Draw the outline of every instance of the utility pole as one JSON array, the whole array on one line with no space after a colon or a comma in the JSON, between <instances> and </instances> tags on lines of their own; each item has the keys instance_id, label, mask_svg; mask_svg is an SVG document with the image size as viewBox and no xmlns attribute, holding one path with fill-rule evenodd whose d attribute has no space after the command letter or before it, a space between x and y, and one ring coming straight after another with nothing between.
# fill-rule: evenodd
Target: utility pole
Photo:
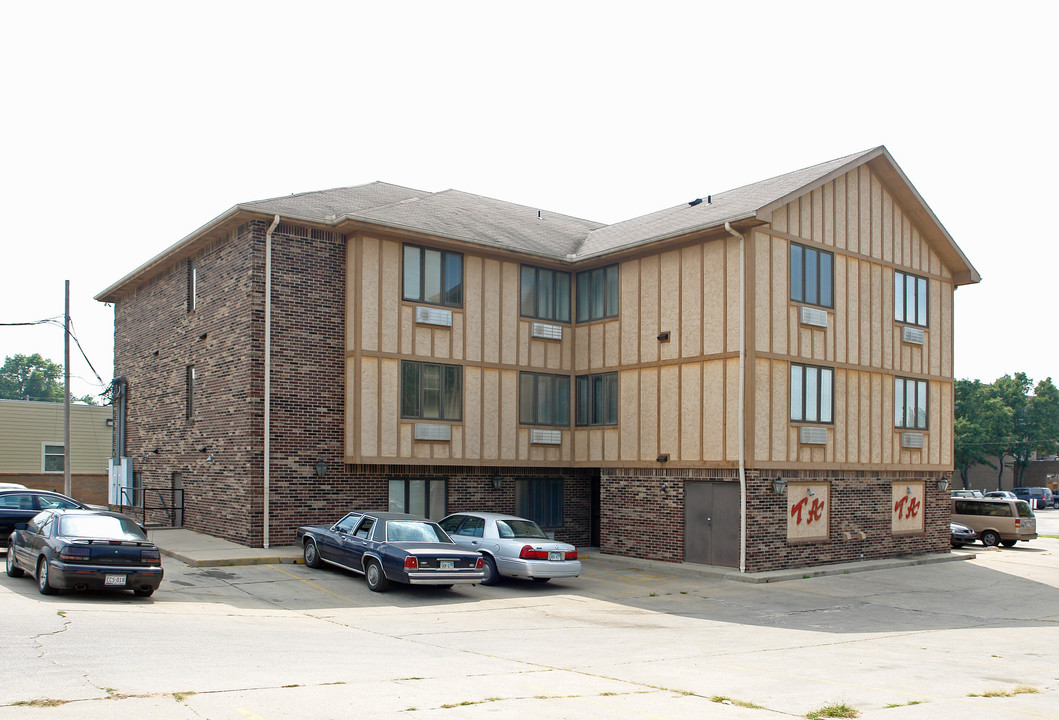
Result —
<instances>
[{"instance_id":1,"label":"utility pole","mask_svg":"<svg viewBox=\"0 0 1059 720\"><path fill-rule=\"evenodd\" d=\"M71 456L71 408L70 385L70 282L66 279L65 284L64 342L64 425L65 429L64 442L64 494L72 497Z\"/></svg>"}]
</instances>

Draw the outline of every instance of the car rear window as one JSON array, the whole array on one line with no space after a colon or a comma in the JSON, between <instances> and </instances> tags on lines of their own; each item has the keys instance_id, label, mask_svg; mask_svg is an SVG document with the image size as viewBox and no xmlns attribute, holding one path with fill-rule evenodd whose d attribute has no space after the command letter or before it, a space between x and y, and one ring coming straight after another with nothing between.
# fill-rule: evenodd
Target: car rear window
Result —
<instances>
[{"instance_id":1,"label":"car rear window","mask_svg":"<svg viewBox=\"0 0 1059 720\"><path fill-rule=\"evenodd\" d=\"M527 538L546 539L547 536L534 522L520 519L508 519L504 520L497 520L497 525L498 533L501 538Z\"/></svg>"},{"instance_id":2,"label":"car rear window","mask_svg":"<svg viewBox=\"0 0 1059 720\"><path fill-rule=\"evenodd\" d=\"M432 523L411 521L388 521L386 525L386 539L391 542L402 542L406 541L421 542L452 542L438 526Z\"/></svg>"},{"instance_id":3,"label":"car rear window","mask_svg":"<svg viewBox=\"0 0 1059 720\"><path fill-rule=\"evenodd\" d=\"M1028 503L1024 501L1018 501L1016 502L1018 513L1020 518L1024 518L1035 517Z\"/></svg>"},{"instance_id":4,"label":"car rear window","mask_svg":"<svg viewBox=\"0 0 1059 720\"><path fill-rule=\"evenodd\" d=\"M68 537L76 537L96 539L118 539L142 541L147 539L145 535L138 525L132 519L106 515L69 515L60 517L59 534Z\"/></svg>"}]
</instances>

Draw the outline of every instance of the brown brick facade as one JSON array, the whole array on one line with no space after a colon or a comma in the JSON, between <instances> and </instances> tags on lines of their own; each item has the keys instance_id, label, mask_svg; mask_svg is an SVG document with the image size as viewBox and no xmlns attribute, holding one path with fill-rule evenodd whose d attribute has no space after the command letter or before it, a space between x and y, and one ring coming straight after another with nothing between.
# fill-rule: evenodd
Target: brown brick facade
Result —
<instances>
[{"instance_id":1,"label":"brown brick facade","mask_svg":"<svg viewBox=\"0 0 1059 720\"><path fill-rule=\"evenodd\" d=\"M787 497L772 490L774 472L763 478L748 472L747 486L746 571L752 572L949 551L949 491L937 489L937 480L950 478L948 473L897 474L873 473L783 473L787 482L802 480L827 481L831 486L829 539L817 542L792 542L787 539ZM684 562L685 532L684 484L689 481L714 481L739 483L735 470L644 470L610 469L603 471L601 481L601 551L617 555L674 562ZM924 482L925 493L924 533L902 536L892 534L891 484L904 480Z\"/></svg>"}]
</instances>

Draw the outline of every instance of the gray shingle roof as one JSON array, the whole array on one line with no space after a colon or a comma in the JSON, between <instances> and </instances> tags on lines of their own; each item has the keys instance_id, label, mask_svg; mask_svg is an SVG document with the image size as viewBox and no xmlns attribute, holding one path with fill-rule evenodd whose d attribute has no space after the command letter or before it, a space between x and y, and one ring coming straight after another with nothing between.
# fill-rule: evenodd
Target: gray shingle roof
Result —
<instances>
[{"instance_id":1,"label":"gray shingle roof","mask_svg":"<svg viewBox=\"0 0 1059 720\"><path fill-rule=\"evenodd\" d=\"M275 214L292 215L327 222L343 215L412 198L427 196L432 193L381 182L376 182L364 185L303 193L240 204L243 208Z\"/></svg>"}]
</instances>

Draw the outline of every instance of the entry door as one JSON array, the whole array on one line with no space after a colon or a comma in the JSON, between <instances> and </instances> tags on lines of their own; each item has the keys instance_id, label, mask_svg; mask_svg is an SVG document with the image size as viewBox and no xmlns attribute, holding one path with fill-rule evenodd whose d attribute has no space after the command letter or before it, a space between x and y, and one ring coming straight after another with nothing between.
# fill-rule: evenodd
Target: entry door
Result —
<instances>
[{"instance_id":1,"label":"entry door","mask_svg":"<svg viewBox=\"0 0 1059 720\"><path fill-rule=\"evenodd\" d=\"M685 487L685 561L704 564L738 568L740 523L739 518L739 485L733 482L686 482Z\"/></svg>"}]
</instances>

